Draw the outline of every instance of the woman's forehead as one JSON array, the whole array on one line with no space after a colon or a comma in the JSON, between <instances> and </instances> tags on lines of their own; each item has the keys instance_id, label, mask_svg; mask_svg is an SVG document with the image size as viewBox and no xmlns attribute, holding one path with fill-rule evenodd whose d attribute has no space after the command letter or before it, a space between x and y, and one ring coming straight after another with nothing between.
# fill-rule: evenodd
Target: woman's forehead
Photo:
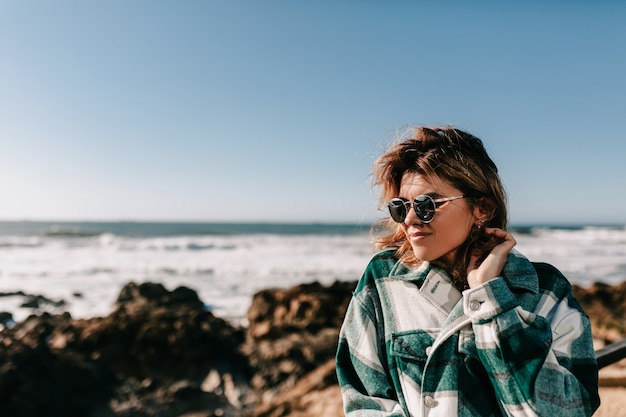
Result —
<instances>
[{"instance_id":1,"label":"woman's forehead","mask_svg":"<svg viewBox=\"0 0 626 417\"><path fill-rule=\"evenodd\" d=\"M458 191L451 183L443 179L437 177L435 178L421 174L417 172L412 172L408 171L403 174L400 185L400 192L411 190L417 191L421 194L430 194L435 193L443 195L453 191Z\"/></svg>"}]
</instances>

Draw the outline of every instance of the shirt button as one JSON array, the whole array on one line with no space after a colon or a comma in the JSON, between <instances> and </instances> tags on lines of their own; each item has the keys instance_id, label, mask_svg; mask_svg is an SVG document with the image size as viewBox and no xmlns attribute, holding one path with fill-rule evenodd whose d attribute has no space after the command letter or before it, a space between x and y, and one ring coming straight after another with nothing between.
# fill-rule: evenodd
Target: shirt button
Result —
<instances>
[{"instance_id":1,"label":"shirt button","mask_svg":"<svg viewBox=\"0 0 626 417\"><path fill-rule=\"evenodd\" d=\"M427 348L426 346L425 353L428 356L430 356L432 350L432 346L428 346Z\"/></svg>"},{"instance_id":2,"label":"shirt button","mask_svg":"<svg viewBox=\"0 0 626 417\"><path fill-rule=\"evenodd\" d=\"M435 401L433 397L431 396L426 396L424 399L424 403L426 407L431 408L433 408L435 405Z\"/></svg>"},{"instance_id":3,"label":"shirt button","mask_svg":"<svg viewBox=\"0 0 626 417\"><path fill-rule=\"evenodd\" d=\"M480 308L481 307L481 303L477 301L473 300L475 301L471 301L469 306L471 311L478 311Z\"/></svg>"}]
</instances>

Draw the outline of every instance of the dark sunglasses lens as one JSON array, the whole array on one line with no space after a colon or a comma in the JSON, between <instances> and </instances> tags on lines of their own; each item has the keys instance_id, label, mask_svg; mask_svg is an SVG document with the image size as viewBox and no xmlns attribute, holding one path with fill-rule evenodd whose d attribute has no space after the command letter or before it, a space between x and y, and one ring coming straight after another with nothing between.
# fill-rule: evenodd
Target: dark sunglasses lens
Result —
<instances>
[{"instance_id":1,"label":"dark sunglasses lens","mask_svg":"<svg viewBox=\"0 0 626 417\"><path fill-rule=\"evenodd\" d=\"M391 217L396 223L401 223L405 220L406 216L406 206L404 200L397 198L393 198L388 204L388 209Z\"/></svg>"},{"instance_id":2,"label":"dark sunglasses lens","mask_svg":"<svg viewBox=\"0 0 626 417\"><path fill-rule=\"evenodd\" d=\"M431 197L424 195L416 197L413 203L413 206L418 218L423 222L430 222L433 218L435 214L435 205Z\"/></svg>"}]
</instances>

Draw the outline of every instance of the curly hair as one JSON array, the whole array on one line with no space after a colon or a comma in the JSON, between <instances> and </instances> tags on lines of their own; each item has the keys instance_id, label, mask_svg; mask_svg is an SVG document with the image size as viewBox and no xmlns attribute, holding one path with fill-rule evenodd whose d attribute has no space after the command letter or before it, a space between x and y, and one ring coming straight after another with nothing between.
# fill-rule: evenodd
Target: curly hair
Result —
<instances>
[{"instance_id":1,"label":"curly hair","mask_svg":"<svg viewBox=\"0 0 626 417\"><path fill-rule=\"evenodd\" d=\"M507 214L506 195L499 176L497 167L487 153L481 140L475 136L452 127L411 127L381 156L373 163L373 186L379 186L381 190L379 197L379 208L385 207L390 198L398 197L402 178L406 172L417 173L432 182L440 181L449 183L467 196L471 209L478 207L487 214L484 226L507 229ZM388 217L372 225L375 249L380 250L393 248L401 261L408 266L415 265L422 261L415 258L410 243L399 225ZM474 226L465 242L459 247L455 262L447 265L442 258L433 262L444 267L451 275L457 286L465 287L467 266L473 253L487 254L495 244Z\"/></svg>"}]
</instances>

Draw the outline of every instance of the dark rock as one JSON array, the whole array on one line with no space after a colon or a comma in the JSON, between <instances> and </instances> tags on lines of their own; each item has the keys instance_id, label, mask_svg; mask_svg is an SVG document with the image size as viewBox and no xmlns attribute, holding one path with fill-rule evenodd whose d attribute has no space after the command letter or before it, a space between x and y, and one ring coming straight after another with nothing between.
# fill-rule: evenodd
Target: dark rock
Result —
<instances>
[{"instance_id":1,"label":"dark rock","mask_svg":"<svg viewBox=\"0 0 626 417\"><path fill-rule=\"evenodd\" d=\"M50 306L54 308L61 307L65 305L65 300L52 300L42 295L33 295L25 294L25 300L20 307L24 308L39 309L45 306Z\"/></svg>"},{"instance_id":2,"label":"dark rock","mask_svg":"<svg viewBox=\"0 0 626 417\"><path fill-rule=\"evenodd\" d=\"M329 287L325 287L318 283L300 285L284 290L277 289L261 291L255 295L248 313L249 328L247 332L246 351L256 371L252 384L263 399L257 410L258 416L290 416L291 410L302 409L302 397L296 394L306 386L311 395L329 389L337 384L334 369L334 360L340 327L356 282L336 282ZM311 379L307 376L322 367L332 367L332 371L322 384L316 387L304 381ZM338 393L338 388L332 392Z\"/></svg>"},{"instance_id":3,"label":"dark rock","mask_svg":"<svg viewBox=\"0 0 626 417\"><path fill-rule=\"evenodd\" d=\"M141 307L147 304L155 305L161 307L181 307L202 309L203 305L195 291L185 287L179 287L170 293L162 284L154 283L144 283L137 285L134 283L128 283L121 291L116 304L116 308L126 307L130 304Z\"/></svg>"},{"instance_id":4,"label":"dark rock","mask_svg":"<svg viewBox=\"0 0 626 417\"><path fill-rule=\"evenodd\" d=\"M158 283L128 284L122 289L112 312L108 316L82 320L73 320L68 313L31 315L28 319L0 331L0 416L161 417L185 416L189 417L230 416L269 417L294 416L305 417L322 415L332 417L341 415L341 400L335 374L334 357L339 329L355 283L336 283L328 287L315 283L286 289L264 290L255 295L248 316L250 323L248 329L235 327L209 312L193 290L183 287L170 291Z\"/></svg>"},{"instance_id":5,"label":"dark rock","mask_svg":"<svg viewBox=\"0 0 626 417\"><path fill-rule=\"evenodd\" d=\"M68 314L55 316L44 314L40 316L32 316L10 329L4 329L1 334L2 340L0 347L0 415L13 416L108 416L108 401L113 392L112 388L113 378L107 370L85 356L72 351L57 351L51 348L47 342L55 328L71 320Z\"/></svg>"},{"instance_id":6,"label":"dark rock","mask_svg":"<svg viewBox=\"0 0 626 417\"><path fill-rule=\"evenodd\" d=\"M215 414L225 416L240 415L254 398L249 388L250 370L247 359L240 351L245 335L243 329L235 328L204 309L195 292L181 287L169 293L161 284L128 284L121 292L113 312L108 317L85 320L72 320L69 314L32 316L10 329L5 328L0 335L0 416L148 416L171 417L198 411L207 416Z\"/></svg>"},{"instance_id":7,"label":"dark rock","mask_svg":"<svg viewBox=\"0 0 626 417\"><path fill-rule=\"evenodd\" d=\"M19 306L23 308L27 308L38 309L40 306L39 299L36 297L28 297L26 301L23 302L23 303Z\"/></svg>"},{"instance_id":8,"label":"dark rock","mask_svg":"<svg viewBox=\"0 0 626 417\"><path fill-rule=\"evenodd\" d=\"M613 343L626 337L626 281L615 285L610 285L603 283L593 283L587 289L573 284L573 293L591 320L594 337L607 343Z\"/></svg>"},{"instance_id":9,"label":"dark rock","mask_svg":"<svg viewBox=\"0 0 626 417\"><path fill-rule=\"evenodd\" d=\"M0 312L0 325L6 326L11 324L12 322L13 324L13 317L12 313L8 312Z\"/></svg>"},{"instance_id":10,"label":"dark rock","mask_svg":"<svg viewBox=\"0 0 626 417\"><path fill-rule=\"evenodd\" d=\"M25 296L26 294L22 291L15 291L11 292L0 292L0 297L4 297L19 296Z\"/></svg>"},{"instance_id":11,"label":"dark rock","mask_svg":"<svg viewBox=\"0 0 626 417\"><path fill-rule=\"evenodd\" d=\"M336 376L334 359L331 359L313 371L305 375L292 387L281 392L273 397L271 401L260 404L254 411L253 417L282 417L286 416L299 417L344 417L341 395Z\"/></svg>"}]
</instances>

